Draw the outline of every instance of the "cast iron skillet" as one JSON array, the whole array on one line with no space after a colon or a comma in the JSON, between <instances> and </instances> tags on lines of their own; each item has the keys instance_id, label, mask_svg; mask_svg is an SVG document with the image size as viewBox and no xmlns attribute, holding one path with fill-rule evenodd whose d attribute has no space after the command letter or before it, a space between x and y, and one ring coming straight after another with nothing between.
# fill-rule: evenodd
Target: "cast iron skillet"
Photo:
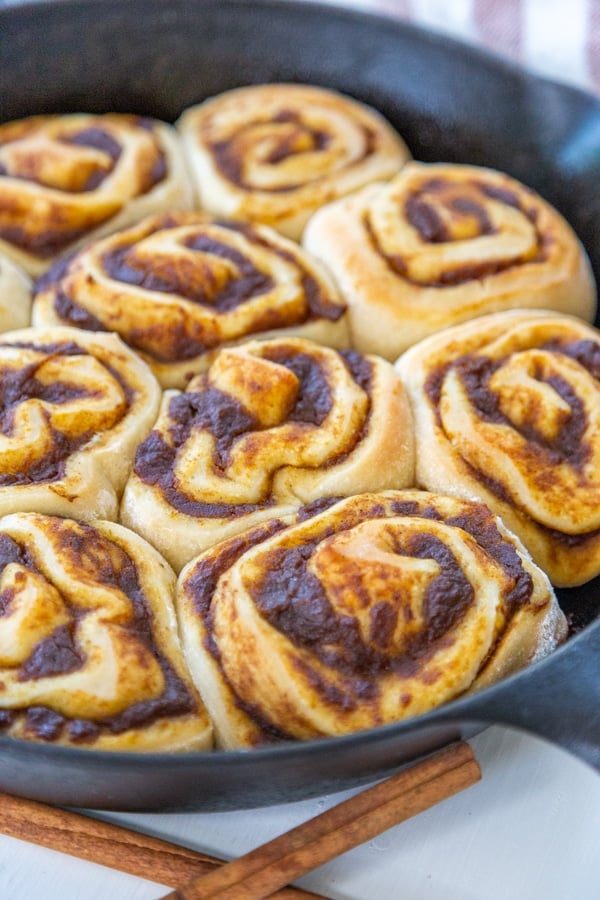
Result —
<instances>
[{"instance_id":1,"label":"cast iron skillet","mask_svg":"<svg viewBox=\"0 0 600 900\"><path fill-rule=\"evenodd\" d=\"M344 91L379 108L405 137L416 159L478 163L503 169L541 192L570 220L586 246L600 283L600 102L588 95L532 77L480 52L399 23L341 9L293 2L217 0L58 0L21 6L10 3L0 10L0 118L6 120L36 113L85 110L137 112L171 120L185 107L215 93L243 84L285 80L311 82ZM600 770L600 578L583 588L558 592L576 633L551 657L489 689L412 720L346 737L239 752L185 755L102 753L0 738L0 789L58 804L124 810L246 808L314 796L367 782L458 737L468 737L494 721L527 729L563 746Z\"/></svg>"}]
</instances>

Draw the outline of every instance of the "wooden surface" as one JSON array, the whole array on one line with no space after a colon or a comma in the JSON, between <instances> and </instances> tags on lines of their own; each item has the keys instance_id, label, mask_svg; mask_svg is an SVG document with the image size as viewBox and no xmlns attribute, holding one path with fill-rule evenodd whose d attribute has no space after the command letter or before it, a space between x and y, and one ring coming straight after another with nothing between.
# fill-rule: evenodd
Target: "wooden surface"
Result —
<instances>
[{"instance_id":1,"label":"wooden surface","mask_svg":"<svg viewBox=\"0 0 600 900\"><path fill-rule=\"evenodd\" d=\"M556 747L495 726L470 741L484 772L481 783L354 850L300 880L300 886L337 900L476 900L595 900L600 882L600 855L597 848L600 831L600 777ZM0 837L0 897L4 900L98 900L114 897L123 900L158 900L170 886L145 881L6 837ZM177 841L197 850L217 856L236 857L330 807L351 793L260 810L215 814L132 814L96 813L99 818L136 827L156 837Z\"/></svg>"}]
</instances>

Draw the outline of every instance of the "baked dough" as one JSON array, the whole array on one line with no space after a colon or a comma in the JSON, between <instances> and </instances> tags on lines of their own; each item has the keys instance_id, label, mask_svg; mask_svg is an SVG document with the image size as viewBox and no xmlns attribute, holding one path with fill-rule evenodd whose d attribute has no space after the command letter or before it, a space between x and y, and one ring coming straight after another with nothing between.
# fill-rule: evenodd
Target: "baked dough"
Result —
<instances>
[{"instance_id":1,"label":"baked dough","mask_svg":"<svg viewBox=\"0 0 600 900\"><path fill-rule=\"evenodd\" d=\"M40 275L56 257L94 238L126 226L143 216L166 209L190 207L192 203L192 190L178 139L173 127L158 120L132 115L111 113L102 115L75 113L62 115L40 115L0 125L0 249L32 275Z\"/></svg>"},{"instance_id":2,"label":"baked dough","mask_svg":"<svg viewBox=\"0 0 600 900\"><path fill-rule=\"evenodd\" d=\"M75 328L22 329L0 335L0 515L22 511L40 512L86 519L103 518L116 519L120 495L127 479L137 445L145 438L155 421L161 395L159 385L146 365L113 334L91 334Z\"/></svg>"},{"instance_id":3,"label":"baked dough","mask_svg":"<svg viewBox=\"0 0 600 900\"><path fill-rule=\"evenodd\" d=\"M580 585L600 573L600 331L574 317L533 310L493 314L436 335L407 351L395 366L409 392L414 415L417 446L416 480L421 487L485 501L525 543L535 561L558 587Z\"/></svg>"},{"instance_id":4,"label":"baked dough","mask_svg":"<svg viewBox=\"0 0 600 900\"><path fill-rule=\"evenodd\" d=\"M419 715L456 697L487 686L550 652L566 635L566 623L546 576L534 565L516 537L481 503L414 491L359 495L339 502L315 516L291 525L275 521L211 548L184 567L177 584L177 608L186 659L212 719L218 744L226 748L244 748L271 741L336 736Z\"/></svg>"},{"instance_id":5,"label":"baked dough","mask_svg":"<svg viewBox=\"0 0 600 900\"><path fill-rule=\"evenodd\" d=\"M329 267L349 306L353 344L362 353L377 353L393 361L407 348L435 332L485 314L517 307L542 308L571 313L593 322L596 305L596 290L588 258L574 232L560 214L537 194L505 174L490 169L461 165L410 163L386 185L372 185L317 212L306 227L302 244Z\"/></svg>"},{"instance_id":6,"label":"baked dough","mask_svg":"<svg viewBox=\"0 0 600 900\"><path fill-rule=\"evenodd\" d=\"M389 123L375 110L349 97L324 88L299 84L279 83L243 87L222 93L186 110L177 123L202 208L217 214L270 225L288 237L298 239L309 216L322 205L376 180L391 178L411 156L407 147Z\"/></svg>"},{"instance_id":7,"label":"baked dough","mask_svg":"<svg viewBox=\"0 0 600 900\"><path fill-rule=\"evenodd\" d=\"M93 749L138 751L210 749L213 731L208 716L190 681L181 652L173 604L175 575L155 550L143 540L115 523L97 521L93 526L68 519L23 512L0 518L0 731L15 737Z\"/></svg>"},{"instance_id":8,"label":"baked dough","mask_svg":"<svg viewBox=\"0 0 600 900\"><path fill-rule=\"evenodd\" d=\"M346 496L366 490L412 485L414 474L413 437L409 406L392 365L378 357L366 358L353 351L337 351L300 338L254 341L220 351L208 371L192 380L184 392L166 391L156 427L137 450L133 471L124 491L120 520L154 544L176 570L206 547L262 521L297 510L301 505L331 497Z\"/></svg>"},{"instance_id":9,"label":"baked dough","mask_svg":"<svg viewBox=\"0 0 600 900\"><path fill-rule=\"evenodd\" d=\"M59 262L38 281L32 318L35 325L64 324L94 330L114 330L147 361L164 387L184 387L193 375L206 369L215 350L225 344L237 343L250 337L267 337L279 333L299 335L337 348L350 345L346 309L328 273L307 252L269 228L219 220L202 213L174 212L146 218L132 227L87 246L64 262Z\"/></svg>"},{"instance_id":10,"label":"baked dough","mask_svg":"<svg viewBox=\"0 0 600 900\"><path fill-rule=\"evenodd\" d=\"M30 318L32 299L32 284L30 279L23 270L14 264L6 257L0 254L0 332L25 327L30 324Z\"/></svg>"}]
</instances>

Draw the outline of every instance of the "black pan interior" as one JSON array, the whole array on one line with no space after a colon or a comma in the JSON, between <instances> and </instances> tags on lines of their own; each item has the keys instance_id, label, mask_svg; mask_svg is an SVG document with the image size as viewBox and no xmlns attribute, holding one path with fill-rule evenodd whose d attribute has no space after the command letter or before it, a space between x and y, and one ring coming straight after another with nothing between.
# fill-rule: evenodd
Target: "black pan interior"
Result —
<instances>
[{"instance_id":1,"label":"black pan interior","mask_svg":"<svg viewBox=\"0 0 600 900\"><path fill-rule=\"evenodd\" d=\"M230 87L266 81L308 81L341 90L377 107L403 135L416 158L426 161L468 162L502 169L538 190L568 218L586 247L600 284L600 242L596 228L600 211L600 102L589 95L530 76L486 54L390 20L310 4L179 0L165 4L157 0L128 0L127 4L106 0L59 2L5 10L1 37L0 112L3 121L30 114L79 110L137 112L173 121L185 107ZM560 600L578 631L600 613L599 581L584 588L560 592Z\"/></svg>"},{"instance_id":2,"label":"black pan interior","mask_svg":"<svg viewBox=\"0 0 600 900\"><path fill-rule=\"evenodd\" d=\"M600 244L597 223L600 219L600 101L577 90L543 81L474 49L391 20L309 3L232 0L115 0L58 0L21 5L6 2L0 10L0 121L37 113L86 110L136 112L173 121L186 106L237 85L275 81L310 82L340 90L378 108L405 138L416 158L427 161L467 162L501 169L536 189L566 215L586 247L600 284ZM60 801L81 798L83 805L134 808L168 807L203 806L210 774L185 796L183 780L170 786L171 795L137 785L139 803L123 800L121 777L119 799L115 799L112 782L95 794L46 790L43 799ZM244 763L230 792L222 803L211 802L210 808L240 806L281 799L287 783L289 798L314 794L337 783L332 773L322 777L306 763L314 751L307 749L307 755L294 757L295 774L270 791L247 790ZM353 745L366 760L360 772L369 774L389 767L392 756L413 755L430 746L427 729L402 752L403 735L416 733L414 723L385 728L379 755L362 736L340 742L346 760ZM600 578L584 587L557 592L575 633L585 629L600 613ZM56 762L70 757L45 747L46 756L38 772L68 774ZM0 786L15 774L19 752L10 745L0 770ZM340 788L360 779L357 767L349 764L338 780ZM27 748L27 757L40 761L40 748ZM25 778L18 769L18 792L28 793L19 781ZM94 762L96 774L108 768Z\"/></svg>"}]
</instances>

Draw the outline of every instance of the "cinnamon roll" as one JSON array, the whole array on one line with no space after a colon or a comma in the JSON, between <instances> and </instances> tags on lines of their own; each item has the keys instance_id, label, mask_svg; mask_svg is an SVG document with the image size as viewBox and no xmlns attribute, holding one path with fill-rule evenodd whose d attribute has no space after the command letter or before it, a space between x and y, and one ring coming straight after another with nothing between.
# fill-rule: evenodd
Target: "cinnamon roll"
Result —
<instances>
[{"instance_id":1,"label":"cinnamon roll","mask_svg":"<svg viewBox=\"0 0 600 900\"><path fill-rule=\"evenodd\" d=\"M123 227L145 215L165 209L187 207L192 203L191 187L177 136L172 126L157 120L133 115L76 113L65 115L36 116L0 125L0 249L31 274L38 275L59 255L88 240Z\"/></svg>"},{"instance_id":2,"label":"cinnamon roll","mask_svg":"<svg viewBox=\"0 0 600 900\"><path fill-rule=\"evenodd\" d=\"M281 83L249 86L222 93L186 110L177 124L195 182L201 207L215 214L268 224L287 236L298 240L309 215L322 205L376 180L392 177L411 155L402 139L379 113L349 97L324 88L298 84Z\"/></svg>"},{"instance_id":3,"label":"cinnamon roll","mask_svg":"<svg viewBox=\"0 0 600 900\"><path fill-rule=\"evenodd\" d=\"M417 446L417 481L421 486L463 497L478 497L491 507L521 539L535 560L557 587L580 585L600 573L600 332L575 317L533 310L494 314L434 336L405 352L396 366L409 392L414 412Z\"/></svg>"},{"instance_id":4,"label":"cinnamon roll","mask_svg":"<svg viewBox=\"0 0 600 900\"><path fill-rule=\"evenodd\" d=\"M179 750L206 749L212 745L212 729L207 713L189 678L179 645L174 607L175 576L160 555L143 540L115 523L97 521L93 526L69 519L30 513L18 513L0 518L0 731L19 738L106 750Z\"/></svg>"},{"instance_id":5,"label":"cinnamon roll","mask_svg":"<svg viewBox=\"0 0 600 900\"><path fill-rule=\"evenodd\" d=\"M192 379L185 392L167 391L154 429L137 450L133 471L124 490L120 521L152 542L176 570L206 547L262 521L295 511L302 505L333 496L347 496L364 490L410 486L414 476L413 439L410 411L401 383L390 363L376 357L364 357L353 351L338 351L298 338L251 342L219 352L207 372Z\"/></svg>"},{"instance_id":6,"label":"cinnamon roll","mask_svg":"<svg viewBox=\"0 0 600 900\"><path fill-rule=\"evenodd\" d=\"M93 243L51 269L38 281L33 314L34 324L66 324L92 330L114 330L147 361L164 387L183 387L192 376L208 367L211 354L223 344L231 344L255 336L266 337L275 333L292 333L338 347L348 346L349 339L345 306L327 272L302 249L268 228L214 219L203 213L177 212L148 217L130 228Z\"/></svg>"},{"instance_id":7,"label":"cinnamon roll","mask_svg":"<svg viewBox=\"0 0 600 900\"><path fill-rule=\"evenodd\" d=\"M137 445L146 437L155 420L161 395L159 386L148 367L113 334L91 334L72 328L31 328L0 334L0 515L22 510L85 518L117 518L119 498L128 475Z\"/></svg>"},{"instance_id":8,"label":"cinnamon roll","mask_svg":"<svg viewBox=\"0 0 600 900\"><path fill-rule=\"evenodd\" d=\"M306 228L302 244L329 267L349 305L353 343L360 352L377 353L392 360L410 346L433 333L484 314L517 307L542 308L572 313L592 322L596 306L596 291L589 261L574 232L558 212L533 191L503 173L475 166L409 163L388 185L371 186L316 213Z\"/></svg>"},{"instance_id":9,"label":"cinnamon roll","mask_svg":"<svg viewBox=\"0 0 600 900\"><path fill-rule=\"evenodd\" d=\"M275 521L211 548L185 566L177 583L177 609L187 663L213 721L217 741L226 748L249 747L263 742L340 735L419 715L463 694L485 687L550 652L566 635L566 623L547 578L534 564L516 537L481 503L417 491L393 491L347 498L312 517L288 525Z\"/></svg>"},{"instance_id":10,"label":"cinnamon roll","mask_svg":"<svg viewBox=\"0 0 600 900\"><path fill-rule=\"evenodd\" d=\"M30 280L24 272L7 258L0 254L0 332L23 327L29 325L32 299L32 285Z\"/></svg>"}]
</instances>

